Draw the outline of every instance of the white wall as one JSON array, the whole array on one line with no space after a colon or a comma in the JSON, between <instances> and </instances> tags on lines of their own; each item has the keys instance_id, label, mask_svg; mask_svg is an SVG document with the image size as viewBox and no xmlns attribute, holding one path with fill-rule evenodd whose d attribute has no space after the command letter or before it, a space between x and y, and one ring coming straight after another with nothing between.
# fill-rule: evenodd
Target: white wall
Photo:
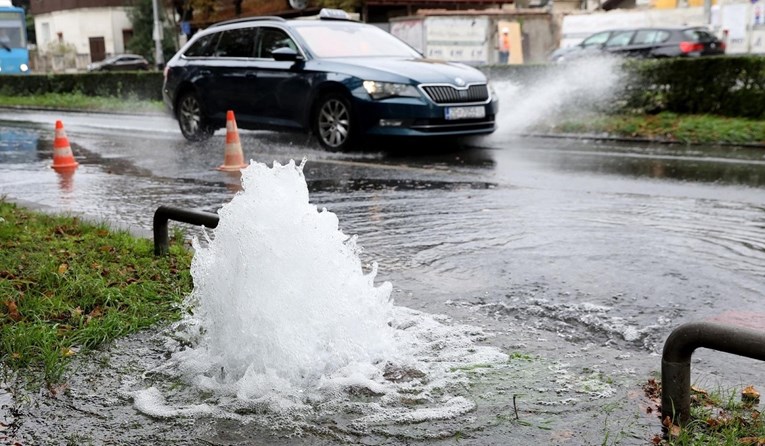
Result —
<instances>
[{"instance_id":1,"label":"white wall","mask_svg":"<svg viewBox=\"0 0 765 446\"><path fill-rule=\"evenodd\" d=\"M62 33L64 43L75 45L77 54L90 54L89 37L104 37L106 56L125 52L122 34L123 29L132 29L132 25L128 17L126 8L83 8L35 15L34 19L39 51L43 53L47 51L48 43L58 41L58 33Z\"/></svg>"}]
</instances>

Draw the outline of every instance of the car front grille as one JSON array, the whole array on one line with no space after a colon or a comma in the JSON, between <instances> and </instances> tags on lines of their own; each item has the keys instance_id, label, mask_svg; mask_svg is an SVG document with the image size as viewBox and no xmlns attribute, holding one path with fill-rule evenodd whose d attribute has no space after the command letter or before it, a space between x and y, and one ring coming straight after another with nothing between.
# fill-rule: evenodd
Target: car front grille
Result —
<instances>
[{"instance_id":1,"label":"car front grille","mask_svg":"<svg viewBox=\"0 0 765 446\"><path fill-rule=\"evenodd\" d=\"M486 102L489 98L488 88L486 84L475 84L465 88L460 89L450 85L430 85L422 86L423 90L434 103L441 104L471 103L482 102Z\"/></svg>"}]
</instances>

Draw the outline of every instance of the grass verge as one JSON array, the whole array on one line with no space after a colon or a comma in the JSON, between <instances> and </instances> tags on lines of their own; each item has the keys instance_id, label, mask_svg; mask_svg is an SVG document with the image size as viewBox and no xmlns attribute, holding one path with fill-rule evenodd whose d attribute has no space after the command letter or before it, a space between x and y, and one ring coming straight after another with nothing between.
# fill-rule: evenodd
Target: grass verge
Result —
<instances>
[{"instance_id":1,"label":"grass verge","mask_svg":"<svg viewBox=\"0 0 765 446\"><path fill-rule=\"evenodd\" d=\"M178 241L173 242L168 257L154 257L152 241L133 237L125 231L114 231L103 225L86 223L76 217L54 216L29 211L0 199L0 331L0 361L6 369L47 384L62 381L70 357L122 336L149 327L159 322L177 319L180 314L179 304L192 288L190 272L191 253Z\"/></svg>"},{"instance_id":2,"label":"grass verge","mask_svg":"<svg viewBox=\"0 0 765 446\"><path fill-rule=\"evenodd\" d=\"M617 137L643 138L691 144L765 144L765 121L708 115L685 115L667 112L654 115L592 115L584 113L574 117L545 123L545 132L558 133L591 134L606 134ZM87 96L80 93L48 93L43 95L27 96L14 96L0 95L0 107L31 107L108 112L141 113L165 113L166 109L162 101L126 100L120 98Z\"/></svg>"},{"instance_id":3,"label":"grass verge","mask_svg":"<svg viewBox=\"0 0 765 446\"><path fill-rule=\"evenodd\" d=\"M765 121L757 120L706 115L683 115L667 112L654 115L624 115L612 116L600 115L584 119L580 118L566 119L554 125L551 130L566 133L584 133L605 134L622 137L635 137L669 141L691 144L765 144Z\"/></svg>"},{"instance_id":4,"label":"grass verge","mask_svg":"<svg viewBox=\"0 0 765 446\"><path fill-rule=\"evenodd\" d=\"M162 113L166 111L163 101L153 101L107 97L87 96L81 93L47 93L41 95L19 96L0 95L0 106L9 107L33 107L57 109L85 110L90 111L136 113Z\"/></svg>"},{"instance_id":5,"label":"grass verge","mask_svg":"<svg viewBox=\"0 0 765 446\"><path fill-rule=\"evenodd\" d=\"M652 444L664 446L699 446L714 445L737 446L758 446L765 445L765 421L761 416L759 408L760 395L753 387L749 386L740 391L722 389L711 392L692 386L690 419L688 423L682 427L671 423L668 416L662 423L665 429L665 437L656 436ZM661 388L659 383L652 379L644 387L647 396L656 403L656 410L660 413Z\"/></svg>"}]
</instances>

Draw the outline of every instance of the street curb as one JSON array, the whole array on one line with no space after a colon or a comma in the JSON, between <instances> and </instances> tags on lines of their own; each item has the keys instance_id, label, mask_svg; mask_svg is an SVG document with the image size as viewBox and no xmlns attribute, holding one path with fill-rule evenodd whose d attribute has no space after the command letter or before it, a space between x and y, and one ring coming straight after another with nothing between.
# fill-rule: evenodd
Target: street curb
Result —
<instances>
[{"instance_id":1,"label":"street curb","mask_svg":"<svg viewBox=\"0 0 765 446\"><path fill-rule=\"evenodd\" d=\"M161 112L159 111L122 111L100 110L91 110L70 108L54 107L30 106L19 106L6 105L0 106L0 110L15 110L44 111L48 112L53 111L60 111L70 113L93 114L119 115L128 116L166 116L173 117L168 111Z\"/></svg>"},{"instance_id":2,"label":"street curb","mask_svg":"<svg viewBox=\"0 0 765 446\"><path fill-rule=\"evenodd\" d=\"M528 137L558 139L595 140L606 141L632 143L642 143L672 145L701 146L699 145L710 146L739 147L756 148L765 149L765 143L735 143L722 141L718 142L703 143L697 142L685 142L661 138L632 137L603 134L584 133L580 134L572 133L521 133L520 136Z\"/></svg>"}]
</instances>

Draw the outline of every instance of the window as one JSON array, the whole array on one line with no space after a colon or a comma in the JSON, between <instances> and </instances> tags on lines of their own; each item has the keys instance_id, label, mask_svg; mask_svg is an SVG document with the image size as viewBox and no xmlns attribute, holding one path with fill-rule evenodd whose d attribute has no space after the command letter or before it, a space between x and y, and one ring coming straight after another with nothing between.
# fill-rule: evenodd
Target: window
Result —
<instances>
[{"instance_id":1,"label":"window","mask_svg":"<svg viewBox=\"0 0 765 446\"><path fill-rule=\"evenodd\" d=\"M258 47L255 56L261 58L272 58L272 52L277 49L287 47L291 48L296 51L298 51L297 45L292 40L285 31L278 28L265 27L261 29Z\"/></svg>"},{"instance_id":2,"label":"window","mask_svg":"<svg viewBox=\"0 0 765 446\"><path fill-rule=\"evenodd\" d=\"M625 46L629 44L631 39L634 34L634 31L623 31L615 33L606 43L605 46L611 48Z\"/></svg>"},{"instance_id":3,"label":"window","mask_svg":"<svg viewBox=\"0 0 765 446\"><path fill-rule=\"evenodd\" d=\"M223 32L216 48L215 52L215 56L220 57L226 57L249 58L253 57L254 53L254 45L256 28L240 28Z\"/></svg>"},{"instance_id":4,"label":"window","mask_svg":"<svg viewBox=\"0 0 765 446\"><path fill-rule=\"evenodd\" d=\"M688 29L683 31L684 36L685 36L690 40L694 42L712 42L716 40L716 37L707 31L702 29Z\"/></svg>"},{"instance_id":5,"label":"window","mask_svg":"<svg viewBox=\"0 0 765 446\"><path fill-rule=\"evenodd\" d=\"M640 45L644 45L655 44L664 42L669 39L670 33L663 30L648 29L646 30L641 30L637 31L633 40L633 44Z\"/></svg>"},{"instance_id":6,"label":"window","mask_svg":"<svg viewBox=\"0 0 765 446\"><path fill-rule=\"evenodd\" d=\"M608 39L612 32L603 32L595 34L587 38L582 42L582 46L585 47L595 46L604 44Z\"/></svg>"},{"instance_id":7,"label":"window","mask_svg":"<svg viewBox=\"0 0 765 446\"><path fill-rule=\"evenodd\" d=\"M184 54L185 57L211 57L217 41L221 33L212 33L204 36L198 39L188 48Z\"/></svg>"},{"instance_id":8,"label":"window","mask_svg":"<svg viewBox=\"0 0 765 446\"><path fill-rule=\"evenodd\" d=\"M335 22L329 25L320 25L308 24L295 27L295 31L301 36L308 46L309 50L319 57L355 57L382 56L416 58L423 57L409 46L386 31L371 25L352 23Z\"/></svg>"}]
</instances>

